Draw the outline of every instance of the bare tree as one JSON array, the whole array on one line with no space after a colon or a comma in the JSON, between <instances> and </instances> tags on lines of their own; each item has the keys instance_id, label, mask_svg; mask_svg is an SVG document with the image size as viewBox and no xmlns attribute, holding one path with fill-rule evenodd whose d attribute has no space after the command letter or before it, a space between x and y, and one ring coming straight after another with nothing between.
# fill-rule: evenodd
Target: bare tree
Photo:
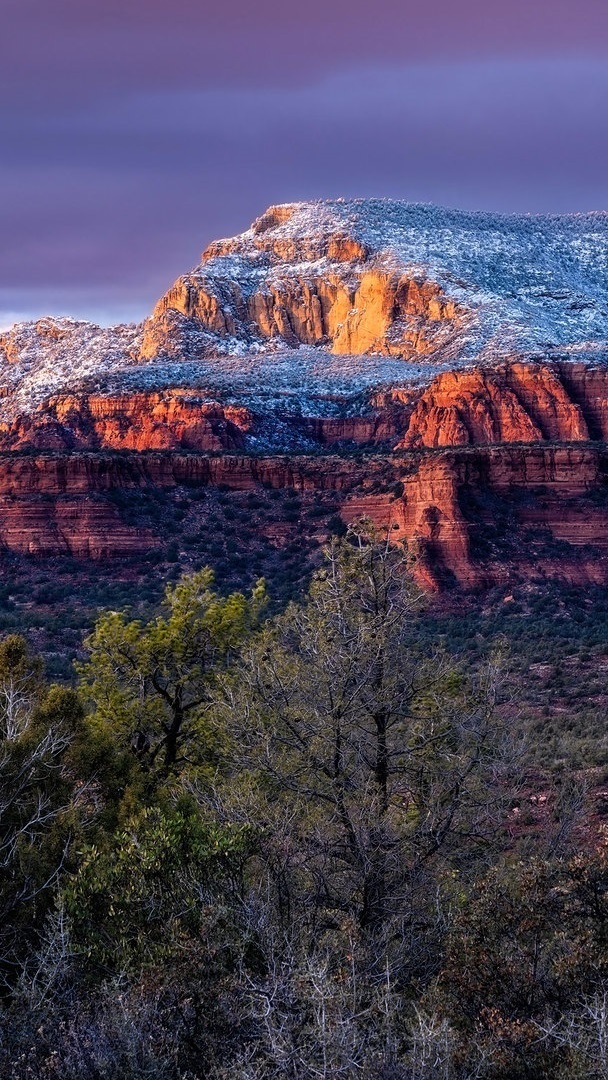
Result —
<instances>
[{"instance_id":1,"label":"bare tree","mask_svg":"<svg viewBox=\"0 0 608 1080\"><path fill-rule=\"evenodd\" d=\"M243 750L242 765L262 779L266 796L263 809L278 824L287 817L296 836L297 861L291 868L306 893L306 906L317 914L319 930L326 920L353 913L362 929L373 932L398 915L402 939L412 918L412 891L426 881L426 867L440 849L445 852L465 840L470 848L484 843L497 827L497 775L504 765L495 715L498 669L492 664L478 681L466 680L443 655L423 656L414 641L414 618L421 596L408 577L405 559L393 546L361 543L356 546L333 544L325 567L314 582L306 604L292 608L268 628L246 653L243 670L229 700L236 743Z\"/></svg>"},{"instance_id":2,"label":"bare tree","mask_svg":"<svg viewBox=\"0 0 608 1080\"><path fill-rule=\"evenodd\" d=\"M74 783L67 766L67 753L72 741L72 733L63 721L65 712L75 713L73 692L55 688L49 691L41 681L39 661L30 655L24 638L12 636L0 642L0 949L1 953L0 976L12 984L29 946L40 937L46 910L66 859L71 829L61 827L59 823L67 821L72 805Z\"/></svg>"},{"instance_id":3,"label":"bare tree","mask_svg":"<svg viewBox=\"0 0 608 1080\"><path fill-rule=\"evenodd\" d=\"M593 1080L608 1080L608 989L604 987L591 997L573 1004L573 1008L553 1023L537 1024L540 1037L552 1045L561 1047L568 1052L568 1076L575 1080L593 1077Z\"/></svg>"},{"instance_id":4,"label":"bare tree","mask_svg":"<svg viewBox=\"0 0 608 1080\"><path fill-rule=\"evenodd\" d=\"M233 775L197 797L217 814L255 826L261 841L249 872L250 893L243 896L246 923L263 959L264 974L247 974L256 1052L243 1058L241 1076L344 1077L449 1076L448 1031L439 1019L408 1033L406 997L414 980L428 981L439 966L441 940L451 896L459 891L459 876L485 854L500 828L501 798L510 764L506 737L494 715L500 684L500 663L493 660L476 679L468 678L442 653L426 654L417 642L416 625L423 596L410 575L408 560L399 548L352 534L345 543L333 542L306 599L269 623L244 650L241 667L225 682L220 708L232 739Z\"/></svg>"}]
</instances>

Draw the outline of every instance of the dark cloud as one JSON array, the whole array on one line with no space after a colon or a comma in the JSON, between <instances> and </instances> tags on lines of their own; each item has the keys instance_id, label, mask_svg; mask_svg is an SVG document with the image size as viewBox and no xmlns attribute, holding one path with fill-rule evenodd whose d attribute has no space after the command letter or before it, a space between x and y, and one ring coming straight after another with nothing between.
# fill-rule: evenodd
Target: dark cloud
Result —
<instances>
[{"instance_id":1,"label":"dark cloud","mask_svg":"<svg viewBox=\"0 0 608 1080\"><path fill-rule=\"evenodd\" d=\"M379 0L373 5L362 0L308 0L304 3L286 3L282 0L222 0L180 0L179 4L146 0L3 0L3 62L0 78L5 89L23 102L34 98L42 105L57 96L70 100L76 95L84 99L133 87L290 83L305 82L313 75L342 66L380 61L403 62L445 57L601 49L608 45L608 11L604 0L551 0L550 6L523 0L437 0L433 5L414 0Z\"/></svg>"},{"instance_id":2,"label":"dark cloud","mask_svg":"<svg viewBox=\"0 0 608 1080\"><path fill-rule=\"evenodd\" d=\"M507 5L468 0L421 5L402 0L381 0L374 6L336 0L288 7L276 0L211 5L205 0L181 0L179 7L153 0L3 0L3 54L0 74L0 320L55 308L107 318L142 315L175 275L196 261L203 243L242 228L270 202L335 195L384 195L472 207L528 211L582 210L607 206L608 5L602 0L553 0L551 8L516 0Z\"/></svg>"}]
</instances>

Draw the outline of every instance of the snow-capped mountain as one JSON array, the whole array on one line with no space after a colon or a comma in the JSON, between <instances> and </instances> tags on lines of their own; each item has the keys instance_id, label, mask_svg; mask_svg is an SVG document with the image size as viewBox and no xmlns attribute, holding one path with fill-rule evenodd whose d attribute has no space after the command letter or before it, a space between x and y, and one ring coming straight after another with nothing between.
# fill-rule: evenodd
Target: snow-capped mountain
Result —
<instances>
[{"instance_id":1,"label":"snow-capped mountain","mask_svg":"<svg viewBox=\"0 0 608 1080\"><path fill-rule=\"evenodd\" d=\"M542 217L477 214L386 200L333 200L271 207L242 235L210 245L197 268L177 279L142 326L103 328L71 320L49 318L15 327L0 337L0 379L3 420L33 409L54 393L86 384L100 390L193 386L230 402L279 404L281 408L311 414L362 407L371 390L429 382L440 370L491 366L509 357L574 359L595 365L605 363L608 335L608 213Z\"/></svg>"}]
</instances>

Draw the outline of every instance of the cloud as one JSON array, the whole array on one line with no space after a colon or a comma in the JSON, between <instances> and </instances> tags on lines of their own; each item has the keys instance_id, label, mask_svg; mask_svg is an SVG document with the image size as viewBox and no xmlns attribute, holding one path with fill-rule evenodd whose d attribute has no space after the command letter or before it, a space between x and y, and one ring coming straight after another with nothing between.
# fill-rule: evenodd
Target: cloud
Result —
<instances>
[{"instance_id":1,"label":"cloud","mask_svg":"<svg viewBox=\"0 0 608 1080\"><path fill-rule=\"evenodd\" d=\"M349 67L516 55L541 56L576 50L584 53L608 49L608 8L604 0L552 0L550 7L527 0L437 0L431 5L415 0L377 0L372 9L366 0L309 0L301 4L287 4L282 0L224 0L218 4L184 0L177 6L156 0L3 0L3 61L0 70L0 100L20 114L30 108L45 113L58 102L91 101L123 95L134 90L302 85L329 72Z\"/></svg>"},{"instance_id":2,"label":"cloud","mask_svg":"<svg viewBox=\"0 0 608 1080\"><path fill-rule=\"evenodd\" d=\"M208 240L240 230L270 202L319 197L381 195L474 208L538 212L580 210L608 207L608 147L605 102L608 98L608 67L601 57L579 57L476 59L368 66L322 74L285 86L212 86L200 89L154 87L56 104L51 113L3 114L0 129L3 163L0 175L0 308L41 313L51 301L76 314L101 313L108 320L127 311L142 317L172 278L197 260L200 249Z\"/></svg>"}]
</instances>

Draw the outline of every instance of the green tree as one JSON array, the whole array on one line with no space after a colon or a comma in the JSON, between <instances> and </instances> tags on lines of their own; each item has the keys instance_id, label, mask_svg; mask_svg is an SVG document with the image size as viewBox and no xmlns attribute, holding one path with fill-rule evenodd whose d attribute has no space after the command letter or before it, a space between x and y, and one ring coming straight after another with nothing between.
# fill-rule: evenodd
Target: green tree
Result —
<instances>
[{"instance_id":1,"label":"green tree","mask_svg":"<svg viewBox=\"0 0 608 1080\"><path fill-rule=\"evenodd\" d=\"M90 659L80 666L81 686L92 707L91 728L98 738L111 742L119 753L126 754L139 765L142 774L153 781L164 780L186 765L203 765L212 760L218 746L218 734L211 717L212 689L219 672L228 668L240 644L255 625L265 602L264 582L259 581L248 598L239 591L223 598L212 589L214 577L210 568L183 577L175 586L167 586L163 611L149 623L129 619L124 613L108 612L100 616L86 644Z\"/></svg>"}]
</instances>

